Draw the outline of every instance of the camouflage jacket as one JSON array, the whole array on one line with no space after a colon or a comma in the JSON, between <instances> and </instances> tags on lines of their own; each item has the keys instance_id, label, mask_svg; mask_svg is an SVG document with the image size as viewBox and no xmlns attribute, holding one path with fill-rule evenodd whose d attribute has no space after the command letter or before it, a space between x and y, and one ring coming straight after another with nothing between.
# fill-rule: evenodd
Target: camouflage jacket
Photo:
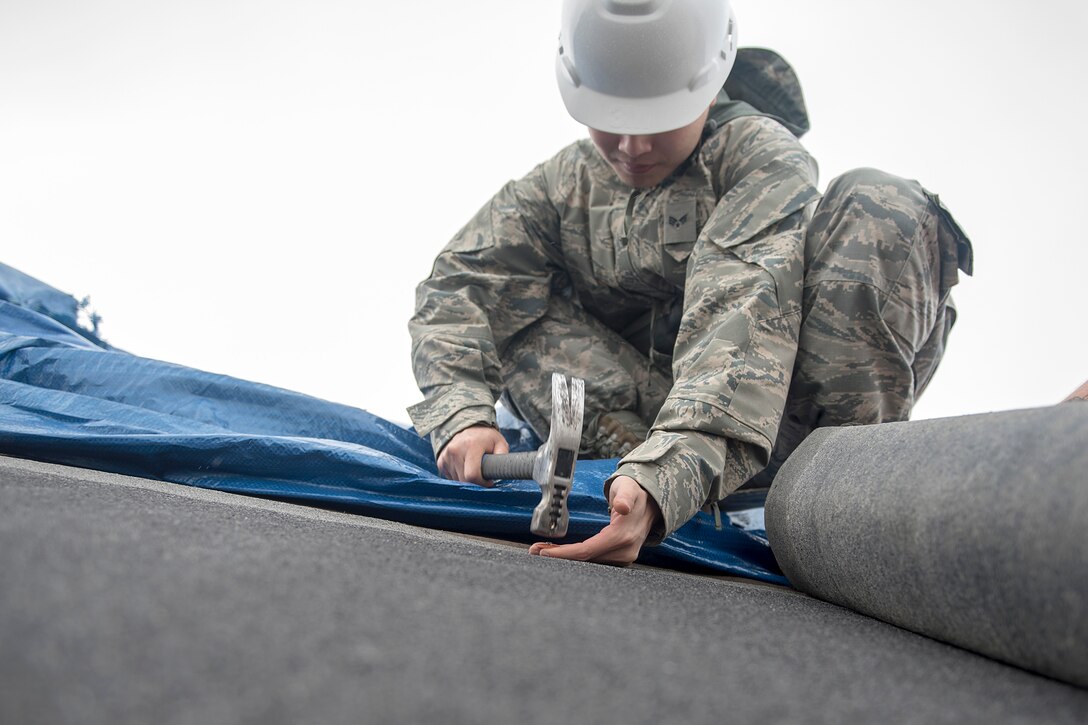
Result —
<instances>
[{"instance_id":1,"label":"camouflage jacket","mask_svg":"<svg viewBox=\"0 0 1088 725\"><path fill-rule=\"evenodd\" d=\"M431 276L417 288L417 312L410 323L415 374L426 399L408 410L420 435L431 434L436 453L457 431L476 423L494 423L494 404L502 389L499 355L512 337L545 314L551 295L569 295L606 324L617 325L617 311L639 311L683 300L682 315L671 356L673 386L646 442L622 459L615 475L631 475L656 500L664 516L664 529L651 533L651 544L680 527L701 508L725 496L765 466L775 440L793 368L801 316L804 232L817 199L816 165L797 139L778 122L759 115L740 115L707 134L691 158L658 187L635 190L622 183L587 139L572 144L519 180L506 184L440 253Z\"/></svg>"}]
</instances>

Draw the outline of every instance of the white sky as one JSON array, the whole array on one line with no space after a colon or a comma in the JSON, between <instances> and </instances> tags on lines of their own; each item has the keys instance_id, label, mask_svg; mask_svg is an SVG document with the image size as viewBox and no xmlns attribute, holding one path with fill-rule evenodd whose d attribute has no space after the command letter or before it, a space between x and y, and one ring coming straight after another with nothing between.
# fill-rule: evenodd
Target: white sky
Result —
<instances>
[{"instance_id":1,"label":"white sky","mask_svg":"<svg viewBox=\"0 0 1088 725\"><path fill-rule=\"evenodd\" d=\"M0 0L0 260L79 297L90 293L109 341L134 353L294 389L406 422L404 408L421 398L411 374L407 326L415 291L439 249L506 180L518 177L585 132L566 116L551 73L559 12L558 0L363 2L356 0L184 0ZM961 316L946 356L915 417L932 417L1052 404L1088 378L1085 283L1088 252L1081 216L1088 193L1085 76L1088 65L1088 6L1070 1L946 0L735 0L741 44L776 48L798 70L814 129L803 141L821 163L822 184L851 167L874 166L915 179L940 194L975 243L976 275L956 288Z\"/></svg>"}]
</instances>

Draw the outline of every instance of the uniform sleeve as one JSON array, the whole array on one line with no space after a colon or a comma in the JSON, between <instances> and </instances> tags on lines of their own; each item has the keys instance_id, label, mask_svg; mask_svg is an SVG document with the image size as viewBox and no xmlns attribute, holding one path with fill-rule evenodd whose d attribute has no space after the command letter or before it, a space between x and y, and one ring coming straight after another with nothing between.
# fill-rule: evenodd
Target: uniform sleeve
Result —
<instances>
[{"instance_id":1,"label":"uniform sleeve","mask_svg":"<svg viewBox=\"0 0 1088 725\"><path fill-rule=\"evenodd\" d=\"M436 455L455 433L475 423L495 424L494 404L502 390L499 354L514 335L544 315L555 276L560 269L558 215L547 192L559 170L559 157L538 167L525 178L508 183L462 228L437 257L431 275L416 288L416 312L409 323L414 374L425 399L407 410L420 436L430 435Z\"/></svg>"},{"instance_id":2,"label":"uniform sleeve","mask_svg":"<svg viewBox=\"0 0 1088 725\"><path fill-rule=\"evenodd\" d=\"M795 359L801 315L804 237L812 202L818 199L813 163L792 137L763 120L748 125L726 144L723 181L727 189L700 234L689 262L683 316L674 352L674 384L646 442L624 458L614 475L630 475L656 500L663 515L663 528L651 533L649 543L656 543L688 521L702 507L723 498L766 465L777 434Z\"/></svg>"}]
</instances>

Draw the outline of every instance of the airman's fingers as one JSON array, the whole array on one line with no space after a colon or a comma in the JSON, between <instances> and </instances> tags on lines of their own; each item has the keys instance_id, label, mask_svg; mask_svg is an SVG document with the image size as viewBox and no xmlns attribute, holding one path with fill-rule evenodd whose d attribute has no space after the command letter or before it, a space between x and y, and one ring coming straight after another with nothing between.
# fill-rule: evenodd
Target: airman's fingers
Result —
<instances>
[{"instance_id":1,"label":"airman's fingers","mask_svg":"<svg viewBox=\"0 0 1088 725\"><path fill-rule=\"evenodd\" d=\"M485 479L482 474L482 458L484 454L484 450L480 448L474 448L466 455L465 462L464 476L462 480L476 484L481 486L491 488L494 484L492 481Z\"/></svg>"},{"instance_id":2,"label":"airman's fingers","mask_svg":"<svg viewBox=\"0 0 1088 725\"><path fill-rule=\"evenodd\" d=\"M642 540L614 525L610 524L597 534L583 542L561 545L543 542L534 553L549 557L583 561L597 561L607 563L631 563L636 559Z\"/></svg>"},{"instance_id":3,"label":"airman's fingers","mask_svg":"<svg viewBox=\"0 0 1088 725\"><path fill-rule=\"evenodd\" d=\"M481 435L475 439L475 444L465 459L465 475L464 480L489 488L494 486L494 482L483 477L482 469L482 459L485 454L503 454L508 453L509 447L505 439L498 430L491 428L481 429Z\"/></svg>"},{"instance_id":4,"label":"airman's fingers","mask_svg":"<svg viewBox=\"0 0 1088 725\"><path fill-rule=\"evenodd\" d=\"M600 548L588 544L588 540L579 544L562 545L546 548L539 552L543 557L579 561L590 561L607 564L624 565L633 563L637 558L639 548L627 546L616 548L609 547Z\"/></svg>"},{"instance_id":5,"label":"airman's fingers","mask_svg":"<svg viewBox=\"0 0 1088 725\"><path fill-rule=\"evenodd\" d=\"M444 478L451 480L458 480L458 474L456 466L454 465L455 457L450 454L447 447L440 456L437 462L440 475Z\"/></svg>"},{"instance_id":6,"label":"airman's fingers","mask_svg":"<svg viewBox=\"0 0 1088 725\"><path fill-rule=\"evenodd\" d=\"M507 442L500 432L493 427L481 424L469 427L457 433L446 445L438 456L437 463L440 474L448 479L472 483L489 488L493 483L484 479L481 469L482 456L486 453L507 453L509 449Z\"/></svg>"},{"instance_id":7,"label":"airman's fingers","mask_svg":"<svg viewBox=\"0 0 1088 725\"><path fill-rule=\"evenodd\" d=\"M482 454L482 449L477 446L471 445L466 447L463 459L462 475L459 480L473 483L479 485L483 485L483 479L480 471Z\"/></svg>"}]
</instances>

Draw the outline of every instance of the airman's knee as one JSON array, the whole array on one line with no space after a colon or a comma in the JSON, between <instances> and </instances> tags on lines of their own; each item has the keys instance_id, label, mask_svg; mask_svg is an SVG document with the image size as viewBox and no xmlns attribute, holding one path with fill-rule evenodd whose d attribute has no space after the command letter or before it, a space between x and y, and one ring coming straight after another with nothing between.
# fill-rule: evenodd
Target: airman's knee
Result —
<instances>
[{"instance_id":1,"label":"airman's knee","mask_svg":"<svg viewBox=\"0 0 1088 725\"><path fill-rule=\"evenodd\" d=\"M875 168L864 167L847 171L831 181L824 196L825 202L837 206L850 203L858 203L871 211L877 211L883 208L899 211L913 206L921 209L927 207L929 202L922 187L917 181L909 180Z\"/></svg>"}]
</instances>

